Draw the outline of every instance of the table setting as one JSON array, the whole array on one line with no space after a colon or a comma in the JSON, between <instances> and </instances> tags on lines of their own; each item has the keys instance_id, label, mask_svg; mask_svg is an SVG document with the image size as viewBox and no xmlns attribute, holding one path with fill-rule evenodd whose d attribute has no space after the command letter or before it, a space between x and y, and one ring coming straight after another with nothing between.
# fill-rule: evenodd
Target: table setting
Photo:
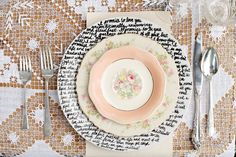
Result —
<instances>
[{"instance_id":1,"label":"table setting","mask_svg":"<svg viewBox=\"0 0 236 157\"><path fill-rule=\"evenodd\" d=\"M236 49L235 45L236 39L236 2L223 0L99 0L0 0L0 126L0 156L7 157L17 156L22 157L40 156L57 157L67 156L72 157L128 157L132 156L141 157L145 156L176 157L235 157L236 110L235 89Z\"/></svg>"}]
</instances>

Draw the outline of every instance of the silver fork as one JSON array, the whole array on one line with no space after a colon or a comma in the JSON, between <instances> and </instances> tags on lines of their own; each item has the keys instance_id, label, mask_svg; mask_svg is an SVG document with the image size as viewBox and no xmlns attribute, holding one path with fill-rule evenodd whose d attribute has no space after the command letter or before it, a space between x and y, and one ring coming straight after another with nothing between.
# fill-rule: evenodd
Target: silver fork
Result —
<instances>
[{"instance_id":1,"label":"silver fork","mask_svg":"<svg viewBox=\"0 0 236 157\"><path fill-rule=\"evenodd\" d=\"M20 79L21 79L24 86L23 96L23 100L24 104L23 103L23 108L22 115L23 113L22 124L22 129L25 130L29 129L28 118L27 108L26 95L26 85L29 80L31 80L32 76L32 70L31 61L29 56L20 56L20 66L19 71Z\"/></svg>"},{"instance_id":2,"label":"silver fork","mask_svg":"<svg viewBox=\"0 0 236 157\"><path fill-rule=\"evenodd\" d=\"M44 136L50 136L51 134L51 120L50 116L49 99L48 84L49 80L53 75L53 65L51 51L49 47L47 46L43 48L42 47L40 54L41 67L42 73L43 78L44 76L45 82L46 91L45 106L44 123L43 130Z\"/></svg>"}]
</instances>

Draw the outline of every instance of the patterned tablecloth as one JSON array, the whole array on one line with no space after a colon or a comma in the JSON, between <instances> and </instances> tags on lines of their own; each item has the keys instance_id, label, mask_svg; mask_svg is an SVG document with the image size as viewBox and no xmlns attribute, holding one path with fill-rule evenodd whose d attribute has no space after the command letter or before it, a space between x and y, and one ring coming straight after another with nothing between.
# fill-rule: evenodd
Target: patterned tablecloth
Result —
<instances>
[{"instance_id":1,"label":"patterned tablecloth","mask_svg":"<svg viewBox=\"0 0 236 157\"><path fill-rule=\"evenodd\" d=\"M59 106L56 90L57 86L56 75L49 84L50 90L50 98L53 135L49 138L45 138L42 133L44 105L44 82L39 67L39 48L44 45L50 45L53 52L54 66L57 69L65 49L75 37L78 34L85 28L86 18L86 12L110 12L131 11L154 10L161 10L166 9L171 11L172 15L172 33L184 48L188 49L190 60L194 33L198 31L202 31L204 35L204 46L211 46L215 47L219 54L221 66L219 72L213 81L214 86L215 120L216 128L218 133L212 140L204 133L202 137L202 146L199 151L193 153L203 156L224 156L229 157L233 150L234 146L234 137L236 121L235 81L236 77L235 28L231 27L227 27L212 26L204 20L198 21L198 15L195 11L195 5L192 10L187 4L183 4L178 8L172 8L162 0L158 9L142 7L142 0L96 0L90 1L76 0L2 0L0 2L0 156L11 156L15 155L24 156L31 156L35 153L40 156L82 156L86 154L85 149L85 142L73 129L69 124L63 114ZM30 129L27 131L21 131L21 120L22 92L23 86L20 80L18 71L19 57L22 54L30 55L33 63L33 77L31 82L27 86L27 100L29 103L29 117ZM193 147L191 140L193 109L193 104L191 104L184 119L174 134L173 143L174 155L183 156L188 152L193 152ZM206 115L207 107L202 107L202 129L205 130L206 124ZM207 87L205 87L202 99L202 106L206 106Z\"/></svg>"}]
</instances>

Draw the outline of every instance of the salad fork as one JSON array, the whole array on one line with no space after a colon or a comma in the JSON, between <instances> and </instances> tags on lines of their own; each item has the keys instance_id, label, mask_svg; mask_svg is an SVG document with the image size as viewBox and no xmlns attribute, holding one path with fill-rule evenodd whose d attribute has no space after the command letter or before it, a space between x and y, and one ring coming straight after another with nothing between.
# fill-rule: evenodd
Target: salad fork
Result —
<instances>
[{"instance_id":1,"label":"salad fork","mask_svg":"<svg viewBox=\"0 0 236 157\"><path fill-rule=\"evenodd\" d=\"M41 66L42 76L44 77L45 81L46 95L45 102L45 106L44 123L43 130L44 136L50 136L51 134L51 122L50 113L49 102L49 98L48 83L51 77L53 77L53 64L51 52L50 48L47 46L43 48L42 47L40 54L40 58Z\"/></svg>"},{"instance_id":2,"label":"salad fork","mask_svg":"<svg viewBox=\"0 0 236 157\"><path fill-rule=\"evenodd\" d=\"M23 121L22 125L22 129L25 130L29 129L28 118L27 108L26 95L26 85L29 80L31 80L32 76L32 70L31 61L29 56L20 56L20 63L19 72L20 78L24 86L23 95L23 99L24 105L23 103L23 108L22 115L23 113L22 123Z\"/></svg>"}]
</instances>

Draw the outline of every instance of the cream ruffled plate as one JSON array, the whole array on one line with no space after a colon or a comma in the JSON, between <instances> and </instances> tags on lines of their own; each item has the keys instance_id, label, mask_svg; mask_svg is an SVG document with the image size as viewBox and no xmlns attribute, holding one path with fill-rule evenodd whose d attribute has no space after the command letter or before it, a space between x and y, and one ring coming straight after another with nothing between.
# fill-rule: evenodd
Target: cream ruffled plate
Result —
<instances>
[{"instance_id":1,"label":"cream ruffled plate","mask_svg":"<svg viewBox=\"0 0 236 157\"><path fill-rule=\"evenodd\" d=\"M80 107L92 123L94 123L96 126L105 131L119 136L130 136L143 134L151 131L159 125L166 119L167 119L173 110L174 110L179 92L178 72L174 61L168 53L160 45L148 38L139 35L133 34L125 34L111 37L105 39L99 43L87 53L83 60L78 72L77 79L77 91L79 103ZM106 51L112 49L128 45L133 46L147 51L156 57L160 63L162 67L165 72L167 79L166 86L166 90L163 102L157 109L153 115L147 119L142 121L130 124L120 124L113 121L104 117L98 112L90 98L88 93L88 89L89 81L90 71L93 66Z\"/></svg>"}]
</instances>

